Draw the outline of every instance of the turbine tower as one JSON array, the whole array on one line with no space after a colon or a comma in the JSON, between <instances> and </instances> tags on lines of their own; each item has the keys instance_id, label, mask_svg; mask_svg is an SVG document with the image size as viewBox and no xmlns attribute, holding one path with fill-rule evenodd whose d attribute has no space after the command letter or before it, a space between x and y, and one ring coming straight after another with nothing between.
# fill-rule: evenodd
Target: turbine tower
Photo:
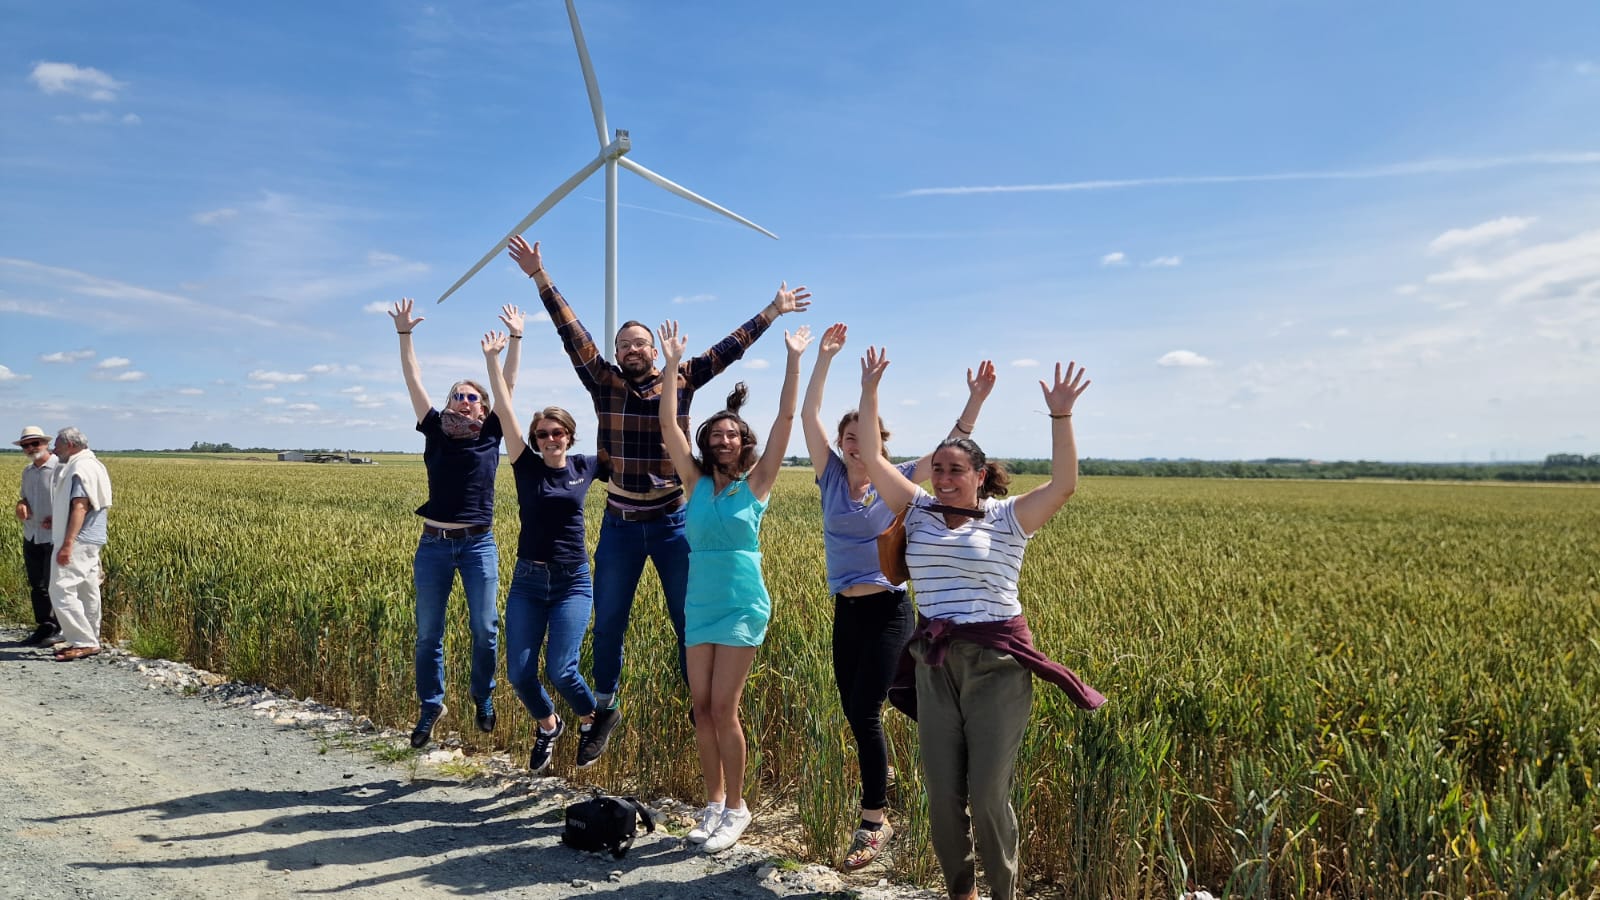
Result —
<instances>
[{"instance_id":1,"label":"turbine tower","mask_svg":"<svg viewBox=\"0 0 1600 900\"><path fill-rule=\"evenodd\" d=\"M631 147L628 131L619 129L610 140L601 97L573 0L565 2L593 115L600 149L596 156L560 185L519 222L439 298L440 304L506 248L510 238L524 231L603 165L605 172L605 331L607 346L613 341L617 328L617 221L618 199L617 172L619 166L664 189L775 239L778 235L625 157Z\"/></svg>"}]
</instances>

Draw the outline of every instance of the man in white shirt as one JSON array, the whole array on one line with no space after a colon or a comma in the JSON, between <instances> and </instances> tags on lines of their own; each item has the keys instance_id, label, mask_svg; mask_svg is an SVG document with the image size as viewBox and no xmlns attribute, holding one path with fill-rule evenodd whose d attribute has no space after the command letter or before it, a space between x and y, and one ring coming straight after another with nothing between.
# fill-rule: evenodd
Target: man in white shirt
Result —
<instances>
[{"instance_id":1,"label":"man in white shirt","mask_svg":"<svg viewBox=\"0 0 1600 900\"><path fill-rule=\"evenodd\" d=\"M52 537L55 549L51 572L51 600L66 647L55 654L56 661L72 661L100 653L101 599L101 551L107 539L106 510L113 504L109 473L88 446L87 438L77 428L69 427L58 431L54 451L61 463L52 492Z\"/></svg>"},{"instance_id":2,"label":"man in white shirt","mask_svg":"<svg viewBox=\"0 0 1600 900\"><path fill-rule=\"evenodd\" d=\"M23 556L36 628L28 637L21 642L23 646L48 646L59 631L50 600L49 583L52 548L50 521L52 500L51 493L58 462L48 449L49 437L39 426L26 426L15 444L21 448L29 463L24 467L21 478L21 489L16 506L16 515L23 527Z\"/></svg>"}]
</instances>

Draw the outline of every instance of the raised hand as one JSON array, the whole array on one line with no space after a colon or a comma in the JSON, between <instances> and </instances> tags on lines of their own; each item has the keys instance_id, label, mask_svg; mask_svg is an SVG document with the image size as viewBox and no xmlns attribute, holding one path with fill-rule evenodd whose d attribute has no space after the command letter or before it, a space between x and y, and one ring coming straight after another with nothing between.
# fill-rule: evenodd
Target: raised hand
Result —
<instances>
[{"instance_id":1,"label":"raised hand","mask_svg":"<svg viewBox=\"0 0 1600 900\"><path fill-rule=\"evenodd\" d=\"M843 323L835 323L825 329L819 343L819 356L831 357L845 346L847 333L847 325Z\"/></svg>"},{"instance_id":2,"label":"raised hand","mask_svg":"<svg viewBox=\"0 0 1600 900\"><path fill-rule=\"evenodd\" d=\"M531 277L542 269L542 259L537 241L531 247L521 235L511 237L508 243L508 249L509 255L518 265L525 274Z\"/></svg>"},{"instance_id":3,"label":"raised hand","mask_svg":"<svg viewBox=\"0 0 1600 900\"><path fill-rule=\"evenodd\" d=\"M481 341L481 347L486 357L495 357L505 348L509 340L506 334L495 331L490 331L484 335Z\"/></svg>"},{"instance_id":4,"label":"raised hand","mask_svg":"<svg viewBox=\"0 0 1600 900\"><path fill-rule=\"evenodd\" d=\"M992 360L983 360L979 365L975 376L972 369L967 369L967 381L970 396L981 401L987 398L996 383L996 370Z\"/></svg>"},{"instance_id":5,"label":"raised hand","mask_svg":"<svg viewBox=\"0 0 1600 900\"><path fill-rule=\"evenodd\" d=\"M679 334L678 323L674 320L667 320L660 327L657 332L662 348L661 352L665 363L664 368L670 371L675 369L681 361L686 347L686 337Z\"/></svg>"},{"instance_id":6,"label":"raised hand","mask_svg":"<svg viewBox=\"0 0 1600 900\"><path fill-rule=\"evenodd\" d=\"M523 334L525 319L524 315L520 308L512 304L505 304L498 318L506 325L510 336L519 337Z\"/></svg>"},{"instance_id":7,"label":"raised hand","mask_svg":"<svg viewBox=\"0 0 1600 900\"><path fill-rule=\"evenodd\" d=\"M862 380L863 388L876 388L889 364L885 348L876 348L869 346L866 354L861 360Z\"/></svg>"},{"instance_id":8,"label":"raised hand","mask_svg":"<svg viewBox=\"0 0 1600 900\"><path fill-rule=\"evenodd\" d=\"M1064 377L1061 365L1058 361L1055 366L1054 385L1048 385L1043 381L1039 381L1048 410L1053 417L1061 417L1071 414L1075 402L1092 382L1084 380L1085 370L1076 367L1075 362L1069 361Z\"/></svg>"},{"instance_id":9,"label":"raised hand","mask_svg":"<svg viewBox=\"0 0 1600 900\"><path fill-rule=\"evenodd\" d=\"M792 335L789 331L784 332L785 342L791 357L796 357L802 354L806 347L810 344L812 339L810 325L801 325Z\"/></svg>"},{"instance_id":10,"label":"raised hand","mask_svg":"<svg viewBox=\"0 0 1600 900\"><path fill-rule=\"evenodd\" d=\"M785 280L781 284L771 304L779 316L787 313L803 311L809 307L811 294L805 286L801 286L792 290L788 288Z\"/></svg>"},{"instance_id":11,"label":"raised hand","mask_svg":"<svg viewBox=\"0 0 1600 900\"><path fill-rule=\"evenodd\" d=\"M402 300L394 304L392 309L389 313L394 323L397 333L403 334L412 331L416 325L424 321L424 317L412 317L413 302L412 298L402 298Z\"/></svg>"}]
</instances>

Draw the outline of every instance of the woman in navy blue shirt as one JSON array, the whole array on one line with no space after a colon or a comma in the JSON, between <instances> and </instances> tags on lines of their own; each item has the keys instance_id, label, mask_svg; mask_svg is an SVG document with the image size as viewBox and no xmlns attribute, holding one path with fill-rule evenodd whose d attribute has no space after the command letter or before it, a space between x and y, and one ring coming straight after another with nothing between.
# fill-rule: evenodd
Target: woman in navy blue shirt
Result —
<instances>
[{"instance_id":1,"label":"woman in navy blue shirt","mask_svg":"<svg viewBox=\"0 0 1600 900\"><path fill-rule=\"evenodd\" d=\"M428 483L428 500L415 511L424 521L414 560L416 636L414 663L420 713L409 740L416 749L426 745L439 718L446 712L444 654L445 613L451 590L458 572L466 595L471 640L470 688L478 729L492 732L496 722L492 696L497 658L498 556L493 531L493 506L501 429L499 418L490 414L489 398L482 386L473 381L459 381L450 386L443 411L434 408L424 386L411 335L424 318L412 316L412 299L397 302L390 313L399 337L403 374L417 420L416 429L425 436L424 460ZM500 317L516 339L521 337L524 316L513 306L505 306ZM520 355L516 341L506 363L506 380L513 383Z\"/></svg>"},{"instance_id":2,"label":"woman in navy blue shirt","mask_svg":"<svg viewBox=\"0 0 1600 900\"><path fill-rule=\"evenodd\" d=\"M592 612L593 592L585 538L584 508L589 487L596 478L605 480L610 476L603 457L569 453L576 436L573 415L558 407L546 407L534 416L526 442L521 435L510 386L501 371L498 355L508 342L507 336L491 332L482 341L489 379L517 488L521 526L516 565L506 603L507 671L509 681L538 726L528 767L541 773L552 760L554 743L567 729L538 676L540 646L544 646L544 674L578 718L581 732L592 728L596 706L594 695L579 671L580 646ZM577 763L581 769L598 758Z\"/></svg>"}]
</instances>

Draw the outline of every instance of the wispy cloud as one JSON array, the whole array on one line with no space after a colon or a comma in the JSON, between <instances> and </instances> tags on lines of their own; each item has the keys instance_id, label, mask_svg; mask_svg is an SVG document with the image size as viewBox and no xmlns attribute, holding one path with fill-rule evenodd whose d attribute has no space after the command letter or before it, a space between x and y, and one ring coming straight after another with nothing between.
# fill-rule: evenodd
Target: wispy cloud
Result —
<instances>
[{"instance_id":1,"label":"wispy cloud","mask_svg":"<svg viewBox=\"0 0 1600 900\"><path fill-rule=\"evenodd\" d=\"M363 312L371 314L388 314L392 309L392 303L385 301L372 301L361 308Z\"/></svg>"},{"instance_id":2,"label":"wispy cloud","mask_svg":"<svg viewBox=\"0 0 1600 900\"><path fill-rule=\"evenodd\" d=\"M307 380L309 376L304 373L289 373L266 370L253 370L246 376L251 382L270 384L299 383Z\"/></svg>"},{"instance_id":3,"label":"wispy cloud","mask_svg":"<svg viewBox=\"0 0 1600 900\"><path fill-rule=\"evenodd\" d=\"M1100 259L1100 265L1105 266L1121 266L1127 264L1127 258L1125 253L1120 251L1116 251L1103 255Z\"/></svg>"},{"instance_id":4,"label":"wispy cloud","mask_svg":"<svg viewBox=\"0 0 1600 900\"><path fill-rule=\"evenodd\" d=\"M225 207L212 210L197 212L191 218L195 223L206 226L217 225L235 218L240 214L236 208Z\"/></svg>"},{"instance_id":5,"label":"wispy cloud","mask_svg":"<svg viewBox=\"0 0 1600 900\"><path fill-rule=\"evenodd\" d=\"M1537 220L1532 217L1515 217L1507 216L1484 222L1472 227L1448 230L1432 240L1429 245L1429 251L1434 253L1447 252L1491 242L1515 235L1525 230Z\"/></svg>"},{"instance_id":6,"label":"wispy cloud","mask_svg":"<svg viewBox=\"0 0 1600 900\"><path fill-rule=\"evenodd\" d=\"M291 327L257 315L239 312L225 307L214 307L182 295L147 288L70 269L45 265L24 259L0 257L0 268L8 269L18 277L84 297L166 308L187 314L191 320L211 320L247 324L265 328Z\"/></svg>"},{"instance_id":7,"label":"wispy cloud","mask_svg":"<svg viewBox=\"0 0 1600 900\"><path fill-rule=\"evenodd\" d=\"M1147 267L1159 268L1166 267L1179 267L1182 263L1182 257L1174 255L1172 256L1161 256L1153 258L1144 264Z\"/></svg>"},{"instance_id":8,"label":"wispy cloud","mask_svg":"<svg viewBox=\"0 0 1600 900\"><path fill-rule=\"evenodd\" d=\"M68 364L96 356L96 351L89 349L81 349L69 351L59 351L39 356L40 362L55 364Z\"/></svg>"},{"instance_id":9,"label":"wispy cloud","mask_svg":"<svg viewBox=\"0 0 1600 900\"><path fill-rule=\"evenodd\" d=\"M184 388L180 388L176 391L179 395L188 396L199 396L204 395L205 391L199 388L186 387Z\"/></svg>"},{"instance_id":10,"label":"wispy cloud","mask_svg":"<svg viewBox=\"0 0 1600 900\"><path fill-rule=\"evenodd\" d=\"M929 196L958 196L984 194L1103 191L1156 187L1172 187L1277 182L1360 180L1435 175L1445 175L1517 167L1600 165L1600 152L1577 152L1573 153L1541 153L1489 158L1442 158L1354 169L1313 170L1270 173L1181 176L1162 176L1122 179L1106 179L1034 184L936 187L914 188L894 196L902 198Z\"/></svg>"},{"instance_id":11,"label":"wispy cloud","mask_svg":"<svg viewBox=\"0 0 1600 900\"><path fill-rule=\"evenodd\" d=\"M1010 365L1014 367L1023 368L1032 368L1040 366L1038 359L1028 358L1020 358L1011 361Z\"/></svg>"},{"instance_id":12,"label":"wispy cloud","mask_svg":"<svg viewBox=\"0 0 1600 900\"><path fill-rule=\"evenodd\" d=\"M675 304L692 304L710 302L715 301L715 295L703 293L688 296L680 295L673 297L671 302Z\"/></svg>"},{"instance_id":13,"label":"wispy cloud","mask_svg":"<svg viewBox=\"0 0 1600 900\"><path fill-rule=\"evenodd\" d=\"M1209 367L1215 364L1212 360L1192 351L1186 350L1174 350L1163 355L1156 362L1157 366L1168 367L1181 367L1188 368Z\"/></svg>"},{"instance_id":14,"label":"wispy cloud","mask_svg":"<svg viewBox=\"0 0 1600 900\"><path fill-rule=\"evenodd\" d=\"M127 84L94 67L81 67L71 63L53 62L38 62L28 78L45 94L68 94L102 102L114 101Z\"/></svg>"},{"instance_id":15,"label":"wispy cloud","mask_svg":"<svg viewBox=\"0 0 1600 900\"><path fill-rule=\"evenodd\" d=\"M101 370L123 368L131 365L131 360L123 357L108 357L97 364L96 368Z\"/></svg>"},{"instance_id":16,"label":"wispy cloud","mask_svg":"<svg viewBox=\"0 0 1600 900\"><path fill-rule=\"evenodd\" d=\"M128 369L113 374L102 367L93 374L94 380L114 382L135 382L144 380L148 377L146 372Z\"/></svg>"},{"instance_id":17,"label":"wispy cloud","mask_svg":"<svg viewBox=\"0 0 1600 900\"><path fill-rule=\"evenodd\" d=\"M9 367L0 364L0 383L10 383L30 380L32 376L13 372Z\"/></svg>"},{"instance_id":18,"label":"wispy cloud","mask_svg":"<svg viewBox=\"0 0 1600 900\"><path fill-rule=\"evenodd\" d=\"M770 368L770 362L765 359L755 358L757 359L747 359L743 361L744 367L753 370L764 370Z\"/></svg>"}]
</instances>

